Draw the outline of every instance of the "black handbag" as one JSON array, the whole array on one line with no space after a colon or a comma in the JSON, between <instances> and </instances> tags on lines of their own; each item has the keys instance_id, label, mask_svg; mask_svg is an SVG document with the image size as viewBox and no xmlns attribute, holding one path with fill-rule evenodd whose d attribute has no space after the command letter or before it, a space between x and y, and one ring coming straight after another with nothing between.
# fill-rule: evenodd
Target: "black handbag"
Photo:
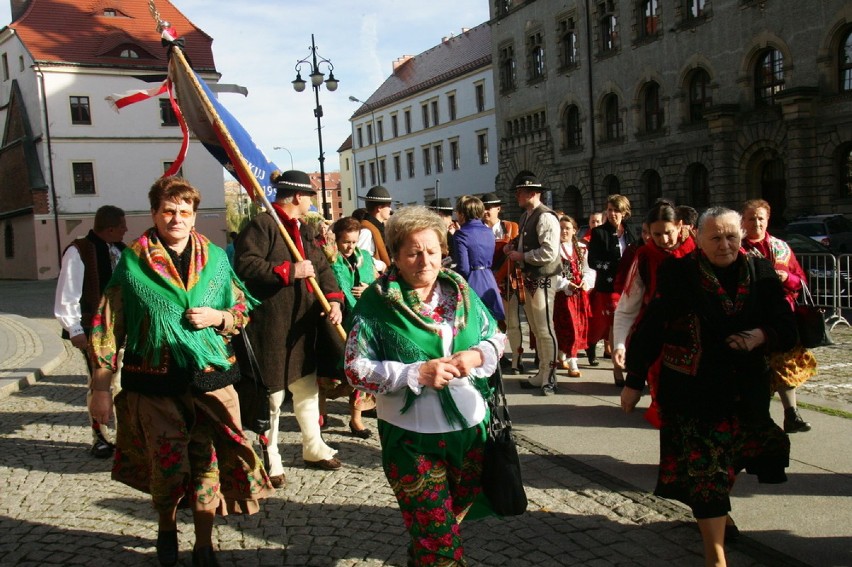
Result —
<instances>
[{"instance_id":1,"label":"black handbag","mask_svg":"<svg viewBox=\"0 0 852 567\"><path fill-rule=\"evenodd\" d=\"M522 479L521 467L503 386L501 371L498 362L498 367L491 380L494 393L488 401L490 416L484 453L482 480L483 492L494 512L501 516L511 516L520 515L525 512L528 503Z\"/></svg>"},{"instance_id":2,"label":"black handbag","mask_svg":"<svg viewBox=\"0 0 852 567\"><path fill-rule=\"evenodd\" d=\"M825 311L822 307L817 307L808 287L803 282L802 295L802 304L796 304L794 309L800 342L805 348L812 348L834 344L830 337L825 321Z\"/></svg>"},{"instance_id":3,"label":"black handbag","mask_svg":"<svg viewBox=\"0 0 852 567\"><path fill-rule=\"evenodd\" d=\"M242 328L240 333L232 337L231 341L237 360L241 376L234 386L238 394L242 424L244 429L263 435L270 429L269 391L262 379L260 368L247 335L246 328Z\"/></svg>"}]
</instances>

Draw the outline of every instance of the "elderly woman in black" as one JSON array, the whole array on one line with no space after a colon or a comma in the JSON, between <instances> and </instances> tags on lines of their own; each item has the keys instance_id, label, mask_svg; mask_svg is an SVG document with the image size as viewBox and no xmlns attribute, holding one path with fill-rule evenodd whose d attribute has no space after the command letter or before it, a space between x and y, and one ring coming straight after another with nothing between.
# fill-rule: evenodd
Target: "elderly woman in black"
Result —
<instances>
[{"instance_id":1,"label":"elderly woman in black","mask_svg":"<svg viewBox=\"0 0 852 567\"><path fill-rule=\"evenodd\" d=\"M231 384L240 376L229 340L248 321L247 312L254 303L234 274L224 251L194 229L200 193L182 178L170 177L156 181L149 192L153 226L127 247L106 289L93 323L90 348L94 368L90 412L101 423L108 423L114 404L108 388L116 368L118 349L125 347L120 393L115 400L118 424L113 479L149 494L159 517L156 550L161 566L175 565L178 560L177 509L181 501L192 510L196 537L192 560L193 567L218 565L212 546L212 530L215 514L250 514L259 511L259 500L273 493L270 480L242 429L237 394Z\"/></svg>"},{"instance_id":2,"label":"elderly woman in black","mask_svg":"<svg viewBox=\"0 0 852 567\"><path fill-rule=\"evenodd\" d=\"M742 235L740 214L726 208L711 208L699 220L697 239L699 250L681 259L671 259L663 263L658 274L658 297L651 302L627 345L627 381L620 400L625 411L632 411L640 397L649 368L661 356L658 399L662 421L660 436L660 462L656 494L689 504L701 530L706 566L725 566L724 543L730 507L729 494L737 474L743 469L757 476L760 483L784 483L790 443L783 431L772 420L769 413L769 371L766 360L767 352L790 350L797 340L795 322L771 263L761 259L751 259L740 253Z\"/></svg>"}]
</instances>

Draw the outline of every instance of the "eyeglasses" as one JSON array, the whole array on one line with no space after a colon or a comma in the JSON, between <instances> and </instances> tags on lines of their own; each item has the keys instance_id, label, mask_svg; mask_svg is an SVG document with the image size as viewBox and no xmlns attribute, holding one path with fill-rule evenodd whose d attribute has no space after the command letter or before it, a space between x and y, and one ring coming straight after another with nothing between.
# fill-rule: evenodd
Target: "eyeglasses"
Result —
<instances>
[{"instance_id":1,"label":"eyeglasses","mask_svg":"<svg viewBox=\"0 0 852 567\"><path fill-rule=\"evenodd\" d=\"M175 218L176 214L182 219L187 220L191 218L196 213L191 210L182 210L178 211L168 210L166 211L162 211L159 213L167 222L171 222Z\"/></svg>"}]
</instances>

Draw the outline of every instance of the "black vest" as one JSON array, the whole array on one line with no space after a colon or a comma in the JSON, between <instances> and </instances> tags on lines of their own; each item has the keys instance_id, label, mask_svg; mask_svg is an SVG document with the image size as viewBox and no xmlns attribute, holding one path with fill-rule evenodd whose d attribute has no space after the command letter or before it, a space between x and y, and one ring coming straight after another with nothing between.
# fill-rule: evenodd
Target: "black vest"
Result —
<instances>
[{"instance_id":1,"label":"black vest","mask_svg":"<svg viewBox=\"0 0 852 567\"><path fill-rule=\"evenodd\" d=\"M541 204L531 211L525 211L519 222L520 228L519 240L522 244L523 253L542 247L538 237L537 228L541 215L548 214L557 215L553 210L542 204ZM553 260L549 263L541 266L525 263L523 270L526 276L532 278L537 278L553 276L559 274L562 269L562 264L560 256L557 251ZM559 236L557 232L556 239L558 246Z\"/></svg>"}]
</instances>

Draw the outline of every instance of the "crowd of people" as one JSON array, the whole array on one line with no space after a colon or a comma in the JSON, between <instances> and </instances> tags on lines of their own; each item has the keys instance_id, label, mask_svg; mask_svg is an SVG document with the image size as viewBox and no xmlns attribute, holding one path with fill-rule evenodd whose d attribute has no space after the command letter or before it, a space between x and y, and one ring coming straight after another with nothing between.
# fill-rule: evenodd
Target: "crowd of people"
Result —
<instances>
[{"instance_id":1,"label":"crowd of people","mask_svg":"<svg viewBox=\"0 0 852 567\"><path fill-rule=\"evenodd\" d=\"M86 352L90 371L89 405L95 458L114 458L112 478L150 495L158 515L157 557L163 566L178 562L177 511L181 504L192 509L196 537L192 565L218 565L211 536L215 514L257 513L261 501L287 485L279 445L284 403L289 400L300 431L304 466L325 471L340 470L342 461L322 437L328 422L326 398L348 397L350 434L363 440L373 435L362 415L375 413L383 468L410 534L409 565L465 565L459 525L473 508L477 517L489 512L480 484L494 374L518 375L520 388L548 397L557 392L561 370L570 379L581 378L581 354L591 367L598 366L597 345L603 341L602 356L613 358L613 383L621 389L621 408L631 413L647 388L652 401L644 417L660 430L660 463L656 494L690 505L701 531L707 565L725 565L724 541L737 535L728 494L742 469L766 483L784 482L790 447L786 434L810 430L796 409L795 388L815 373L814 356L797 341L792 309L805 277L790 247L767 232L771 206L763 200L748 200L739 212L717 206L702 212L661 199L648 210L638 236L630 225L631 203L624 195L608 195L604 211L591 213L585 234L574 217L545 205L546 188L533 176L521 177L513 191L522 213L516 223L500 217L503 201L493 193L436 199L427 206L405 206L393 212L390 190L377 185L362 196L364 208L331 224L306 219L316 193L304 171L287 171L272 178L277 195L270 208L231 236L227 254L194 229L200 192L177 176L157 180L149 194L153 226L125 247L122 240L127 229L123 210L105 205L96 214L94 228L65 251L56 294L56 315L73 345ZM231 341L238 334L251 345L268 398L269 429L260 438L259 456L242 425L235 383L244 378ZM785 408L783 428L771 421L768 401L777 391ZM533 368L524 367L524 343L536 353ZM111 442L105 427L114 417L117 425Z\"/></svg>"}]
</instances>

